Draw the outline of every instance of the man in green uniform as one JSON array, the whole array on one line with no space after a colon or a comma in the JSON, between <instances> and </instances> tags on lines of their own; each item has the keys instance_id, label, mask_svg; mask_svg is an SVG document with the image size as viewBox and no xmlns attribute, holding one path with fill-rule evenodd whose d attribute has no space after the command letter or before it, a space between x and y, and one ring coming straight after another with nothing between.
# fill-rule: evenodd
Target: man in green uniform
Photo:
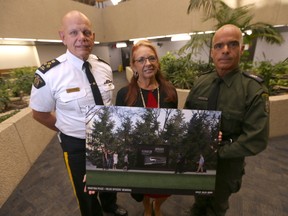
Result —
<instances>
[{"instance_id":1,"label":"man in green uniform","mask_svg":"<svg viewBox=\"0 0 288 216\"><path fill-rule=\"evenodd\" d=\"M269 99L267 89L263 84L263 80L258 77L240 71L239 66L240 58L244 50L243 40L241 31L238 27L229 24L223 26L215 32L212 43L211 55L215 66L215 71L202 75L195 83L187 98L184 109L192 109L217 110L222 111L221 122L222 142L218 149L218 159L215 190L214 196L195 196L195 202L192 208L192 216L224 216L229 206L229 198L231 194L239 191L244 170L244 157L255 155L264 150L267 146L269 131Z\"/></svg>"}]
</instances>

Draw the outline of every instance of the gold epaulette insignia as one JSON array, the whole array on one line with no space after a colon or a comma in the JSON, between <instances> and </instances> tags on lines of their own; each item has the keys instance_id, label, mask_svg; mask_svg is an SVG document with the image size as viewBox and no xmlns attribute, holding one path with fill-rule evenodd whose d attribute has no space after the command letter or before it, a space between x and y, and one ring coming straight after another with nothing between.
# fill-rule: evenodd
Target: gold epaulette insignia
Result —
<instances>
[{"instance_id":1,"label":"gold epaulette insignia","mask_svg":"<svg viewBox=\"0 0 288 216\"><path fill-rule=\"evenodd\" d=\"M61 63L56 59L54 59L52 60L47 62L41 65L41 66L37 69L43 73L45 73L51 69L52 68Z\"/></svg>"}]
</instances>

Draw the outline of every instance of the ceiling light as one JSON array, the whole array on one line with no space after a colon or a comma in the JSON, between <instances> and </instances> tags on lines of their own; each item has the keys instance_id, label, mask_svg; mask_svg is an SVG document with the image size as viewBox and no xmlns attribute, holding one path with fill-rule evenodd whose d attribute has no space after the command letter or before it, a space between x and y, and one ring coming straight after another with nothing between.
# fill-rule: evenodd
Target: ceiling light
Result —
<instances>
[{"instance_id":1,"label":"ceiling light","mask_svg":"<svg viewBox=\"0 0 288 216\"><path fill-rule=\"evenodd\" d=\"M15 41L36 41L36 39L24 38L3 38L4 40Z\"/></svg>"},{"instance_id":2,"label":"ceiling light","mask_svg":"<svg viewBox=\"0 0 288 216\"><path fill-rule=\"evenodd\" d=\"M129 39L129 41L134 41L145 40L147 38L132 38L134 39Z\"/></svg>"},{"instance_id":3,"label":"ceiling light","mask_svg":"<svg viewBox=\"0 0 288 216\"><path fill-rule=\"evenodd\" d=\"M209 31L205 31L205 34L211 34L216 32L211 30Z\"/></svg>"},{"instance_id":4,"label":"ceiling light","mask_svg":"<svg viewBox=\"0 0 288 216\"><path fill-rule=\"evenodd\" d=\"M277 25L272 26L276 28L279 27L285 27L285 25L281 24Z\"/></svg>"},{"instance_id":5,"label":"ceiling light","mask_svg":"<svg viewBox=\"0 0 288 216\"><path fill-rule=\"evenodd\" d=\"M44 39L37 39L36 41L40 42L44 42L57 43L61 43L62 41L63 40L58 40Z\"/></svg>"},{"instance_id":6,"label":"ceiling light","mask_svg":"<svg viewBox=\"0 0 288 216\"><path fill-rule=\"evenodd\" d=\"M120 2L122 1L120 0L111 0L112 4L115 5L116 5Z\"/></svg>"},{"instance_id":7,"label":"ceiling light","mask_svg":"<svg viewBox=\"0 0 288 216\"><path fill-rule=\"evenodd\" d=\"M149 40L154 39L165 38L165 36L151 36L153 37L148 37L145 39Z\"/></svg>"},{"instance_id":8,"label":"ceiling light","mask_svg":"<svg viewBox=\"0 0 288 216\"><path fill-rule=\"evenodd\" d=\"M172 35L171 37L171 41L181 41L190 40L191 38L192 37L188 34L175 34L177 35Z\"/></svg>"},{"instance_id":9,"label":"ceiling light","mask_svg":"<svg viewBox=\"0 0 288 216\"><path fill-rule=\"evenodd\" d=\"M251 35L252 34L252 30L247 30L244 32L248 35Z\"/></svg>"},{"instance_id":10,"label":"ceiling light","mask_svg":"<svg viewBox=\"0 0 288 216\"><path fill-rule=\"evenodd\" d=\"M124 42L118 42L120 43L116 43L116 48L122 48L127 47L127 44Z\"/></svg>"}]
</instances>

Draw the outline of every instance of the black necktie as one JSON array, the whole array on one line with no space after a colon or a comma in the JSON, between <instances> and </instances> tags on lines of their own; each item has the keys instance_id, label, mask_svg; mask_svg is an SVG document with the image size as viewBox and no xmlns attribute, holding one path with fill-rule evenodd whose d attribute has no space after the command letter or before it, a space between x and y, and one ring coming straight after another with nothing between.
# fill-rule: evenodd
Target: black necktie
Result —
<instances>
[{"instance_id":1,"label":"black necktie","mask_svg":"<svg viewBox=\"0 0 288 216\"><path fill-rule=\"evenodd\" d=\"M85 61L83 65L83 66L85 69L86 75L89 81L93 95L95 103L97 104L95 105L104 105L101 94L98 87L94 77L91 72L90 69L90 65L88 61Z\"/></svg>"},{"instance_id":2,"label":"black necktie","mask_svg":"<svg viewBox=\"0 0 288 216\"><path fill-rule=\"evenodd\" d=\"M216 110L217 108L217 102L220 89L220 84L221 84L223 80L220 78L216 78L214 81L210 94L208 98L208 104L207 109L210 110Z\"/></svg>"}]
</instances>

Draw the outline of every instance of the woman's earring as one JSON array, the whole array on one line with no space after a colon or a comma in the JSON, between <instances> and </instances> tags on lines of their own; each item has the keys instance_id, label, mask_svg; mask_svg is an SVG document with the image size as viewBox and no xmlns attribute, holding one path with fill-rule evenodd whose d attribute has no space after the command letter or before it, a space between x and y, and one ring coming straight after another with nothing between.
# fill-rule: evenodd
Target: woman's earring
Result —
<instances>
[{"instance_id":1,"label":"woman's earring","mask_svg":"<svg viewBox=\"0 0 288 216\"><path fill-rule=\"evenodd\" d=\"M139 75L137 71L134 71L133 74L134 78L137 78Z\"/></svg>"}]
</instances>

